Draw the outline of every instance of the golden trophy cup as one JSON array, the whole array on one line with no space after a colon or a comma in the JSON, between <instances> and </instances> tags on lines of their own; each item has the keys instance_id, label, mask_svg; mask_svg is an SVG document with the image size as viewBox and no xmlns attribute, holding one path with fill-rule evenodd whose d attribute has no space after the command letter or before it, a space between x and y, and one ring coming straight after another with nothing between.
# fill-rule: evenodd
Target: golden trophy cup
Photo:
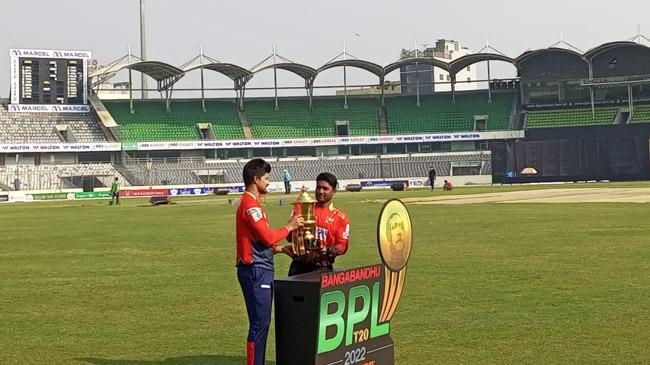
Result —
<instances>
[{"instance_id":1,"label":"golden trophy cup","mask_svg":"<svg viewBox=\"0 0 650 365\"><path fill-rule=\"evenodd\" d=\"M306 188L303 188L294 204L294 215L303 217L303 226L293 231L292 232L292 240L293 250L296 255L301 256L306 254L310 251L320 250L320 243L316 236L316 217L314 213L314 209L316 202L307 192Z\"/></svg>"}]
</instances>

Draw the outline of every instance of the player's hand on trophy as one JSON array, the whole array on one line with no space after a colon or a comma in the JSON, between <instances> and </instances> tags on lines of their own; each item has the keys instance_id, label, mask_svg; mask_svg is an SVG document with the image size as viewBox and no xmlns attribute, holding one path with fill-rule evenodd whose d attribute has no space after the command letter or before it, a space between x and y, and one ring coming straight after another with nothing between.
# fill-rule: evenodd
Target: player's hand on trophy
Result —
<instances>
[{"instance_id":1,"label":"player's hand on trophy","mask_svg":"<svg viewBox=\"0 0 650 365\"><path fill-rule=\"evenodd\" d=\"M282 246L281 251L282 252L291 257L295 257L296 255L293 249L293 245L292 244L289 244Z\"/></svg>"},{"instance_id":2,"label":"player's hand on trophy","mask_svg":"<svg viewBox=\"0 0 650 365\"><path fill-rule=\"evenodd\" d=\"M288 230L290 232L303 226L304 217L298 215L291 218L285 226Z\"/></svg>"}]
</instances>

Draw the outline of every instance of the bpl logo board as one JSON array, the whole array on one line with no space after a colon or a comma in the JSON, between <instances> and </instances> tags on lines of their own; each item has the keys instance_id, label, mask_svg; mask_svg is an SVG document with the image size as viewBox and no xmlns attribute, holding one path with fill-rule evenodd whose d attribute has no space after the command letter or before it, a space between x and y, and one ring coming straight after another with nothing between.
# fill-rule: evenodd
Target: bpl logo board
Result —
<instances>
[{"instance_id":1,"label":"bpl logo board","mask_svg":"<svg viewBox=\"0 0 650 365\"><path fill-rule=\"evenodd\" d=\"M383 264L322 274L320 285L321 290L316 365L375 365L394 364L394 344L390 334L390 322L398 306L405 283L407 263L410 257L412 244L412 228L409 212L400 200L393 199L386 202L381 210L377 227L377 238L379 251Z\"/></svg>"}]
</instances>

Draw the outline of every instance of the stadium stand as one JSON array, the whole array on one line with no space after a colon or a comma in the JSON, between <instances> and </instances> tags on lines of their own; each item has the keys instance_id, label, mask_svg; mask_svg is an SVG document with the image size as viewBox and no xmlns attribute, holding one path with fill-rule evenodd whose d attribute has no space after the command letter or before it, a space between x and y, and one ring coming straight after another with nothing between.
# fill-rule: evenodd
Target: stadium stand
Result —
<instances>
[{"instance_id":1,"label":"stadium stand","mask_svg":"<svg viewBox=\"0 0 650 365\"><path fill-rule=\"evenodd\" d=\"M289 158L265 158L272 166L271 181L282 181L282 172L285 168L290 171L294 181L315 179L314 165L319 165L319 170L333 172L340 180L351 179L401 178L426 176L430 168L434 167L440 176L452 174L452 164L458 162L484 162L489 159L489 152L481 151L428 154L369 156L341 156L325 158L311 157ZM193 158L186 161L181 159L174 162L156 161L148 168L146 160L130 159L120 168L122 175L130 179L131 185L166 185L193 184L210 182L207 177L217 175L222 177L221 183L241 183L241 171L248 159L234 160L208 160ZM483 163L481 173L488 174L492 172Z\"/></svg>"},{"instance_id":2,"label":"stadium stand","mask_svg":"<svg viewBox=\"0 0 650 365\"><path fill-rule=\"evenodd\" d=\"M488 104L488 93L484 90L479 91L463 92L457 92L454 104L451 93L441 93L420 96L420 107L416 107L416 96L398 96L386 98L389 133L394 134L443 132L474 131L475 116L487 116L486 130L501 130L508 129L513 101L513 92L501 92L492 94L492 102Z\"/></svg>"},{"instance_id":3,"label":"stadium stand","mask_svg":"<svg viewBox=\"0 0 650 365\"><path fill-rule=\"evenodd\" d=\"M129 101L102 101L107 109L120 126L118 132L119 138L123 141L131 142L142 141L195 140L203 139L197 124L202 123L210 123L216 139L244 139L244 134L234 104L228 101L206 100L206 112L202 110L201 100L196 99L191 100L174 100L171 104L171 111L167 114L163 102L152 100L140 100L134 101L134 113L131 115Z\"/></svg>"},{"instance_id":4,"label":"stadium stand","mask_svg":"<svg viewBox=\"0 0 650 365\"><path fill-rule=\"evenodd\" d=\"M0 184L12 187L15 187L15 180L18 179L20 190L56 190L74 188L82 188L83 180L86 176L94 180L93 186L98 187L105 187L110 186L112 180L116 177L125 182L125 187L131 184L118 172L112 164L108 163L91 163L89 164L47 165L33 165L25 164L0 166Z\"/></svg>"},{"instance_id":5,"label":"stadium stand","mask_svg":"<svg viewBox=\"0 0 650 365\"><path fill-rule=\"evenodd\" d=\"M348 121L349 135L358 136L379 134L379 121L378 101L374 98L348 98L348 109L344 109L344 99L340 97L334 98L314 98L312 110L309 109L308 101L304 98L281 98L277 111L273 99L264 99L245 101L245 112L248 118L254 138L290 138L336 136L336 121Z\"/></svg>"},{"instance_id":6,"label":"stadium stand","mask_svg":"<svg viewBox=\"0 0 650 365\"><path fill-rule=\"evenodd\" d=\"M400 78L402 94L373 94L364 92L381 92L382 85L365 85L348 96L346 109L343 96L320 96L311 98L290 96L277 99L266 97L243 98L247 83L255 73L234 65L222 64L217 67L235 81L237 100L221 99L202 99L134 100L105 100L91 90L89 97L91 114L8 113L6 99L0 101L0 143L124 142L123 151L63 153L40 153L39 146L4 146L5 153L0 156L0 189L11 185L17 175L24 181L23 188L57 188L62 185L77 186L76 177L86 174L98 176L119 174L133 185L188 184L225 182L239 184L242 165L250 158L260 156L286 156L267 158L273 165L272 180L281 181L280 170L290 169L295 180L314 179L314 168L333 171L341 180L425 177L432 166L440 176L481 175L493 174L493 181L500 181L509 173L530 166L538 167L538 178L573 181L586 176L594 179L647 178L647 144L650 125L649 48L633 41L606 42L584 53L554 47L526 52L515 59L502 55L476 53L462 60L435 66L454 74L478 62L496 60L511 63L517 74L506 79L488 79L491 101L487 89L412 95L408 77ZM301 143L242 143L215 148L190 143L179 146L160 144L162 150L149 150L157 145L139 146L131 142L152 141L268 139L332 137L338 135L361 136L382 136L371 140L351 139L347 142L324 140ZM409 62L419 63L418 59L403 60L385 67L363 63L387 85L386 77L395 64L406 77ZM465 136L419 136L415 138L383 138L387 135L468 132L477 130L504 132ZM56 164L96 161L115 161L111 171L87 171L88 167ZM155 67L170 73L167 81L176 82L188 69L157 62ZM298 65L308 86L318 72L329 69L329 64L317 70ZM114 76L114 69L94 75L106 77L99 85ZM152 64L137 70L154 78ZM120 81L118 91L121 97L130 96ZM318 86L333 89L341 85ZM471 82L486 83L473 78Z\"/></svg>"},{"instance_id":7,"label":"stadium stand","mask_svg":"<svg viewBox=\"0 0 650 365\"><path fill-rule=\"evenodd\" d=\"M640 105L636 105L634 108L634 112L631 121L633 123L649 123L650 121L650 105L646 104L642 104Z\"/></svg>"},{"instance_id":8,"label":"stadium stand","mask_svg":"<svg viewBox=\"0 0 650 365\"><path fill-rule=\"evenodd\" d=\"M122 174L129 179L131 184L139 186L152 185L166 185L171 184L175 185L190 184L201 184L203 182L195 171L205 169L204 165L200 163L156 163L153 167L149 168L146 163L134 163L123 166L127 173Z\"/></svg>"},{"instance_id":9,"label":"stadium stand","mask_svg":"<svg viewBox=\"0 0 650 365\"><path fill-rule=\"evenodd\" d=\"M619 108L615 106L599 106L595 108L595 117L593 116L591 107L582 107L560 108L547 109L529 110L527 114L526 128L548 128L563 127L584 126L607 125L613 124Z\"/></svg>"},{"instance_id":10,"label":"stadium stand","mask_svg":"<svg viewBox=\"0 0 650 365\"><path fill-rule=\"evenodd\" d=\"M44 113L30 113L8 112L5 107L0 107L0 141L6 143L50 143L73 142L106 142L107 140L100 128L96 119L92 114Z\"/></svg>"}]
</instances>

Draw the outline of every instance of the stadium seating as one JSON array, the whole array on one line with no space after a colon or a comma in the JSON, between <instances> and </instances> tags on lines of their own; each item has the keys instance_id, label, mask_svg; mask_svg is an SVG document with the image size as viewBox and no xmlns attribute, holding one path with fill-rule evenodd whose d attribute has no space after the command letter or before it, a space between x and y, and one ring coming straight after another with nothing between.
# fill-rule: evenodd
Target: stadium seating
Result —
<instances>
[{"instance_id":1,"label":"stadium seating","mask_svg":"<svg viewBox=\"0 0 650 365\"><path fill-rule=\"evenodd\" d=\"M543 109L529 110L527 115L526 128L550 128L563 127L584 126L607 125L612 125L618 112L618 107L614 106L599 106L595 108L595 117L593 116L591 107L582 107Z\"/></svg>"},{"instance_id":2,"label":"stadium seating","mask_svg":"<svg viewBox=\"0 0 650 365\"><path fill-rule=\"evenodd\" d=\"M65 142L56 131L56 126L66 126L72 133L76 140L67 142L106 142L106 138L100 128L99 123L91 114L61 113L26 113L8 112L6 108L0 106L0 142L5 143L60 143Z\"/></svg>"},{"instance_id":3,"label":"stadium seating","mask_svg":"<svg viewBox=\"0 0 650 365\"><path fill-rule=\"evenodd\" d=\"M650 105L646 104L640 104L642 105L637 105L634 107L634 111L632 119L632 123L649 123L650 121Z\"/></svg>"},{"instance_id":4,"label":"stadium seating","mask_svg":"<svg viewBox=\"0 0 650 365\"><path fill-rule=\"evenodd\" d=\"M492 102L488 103L488 95L486 91L456 92L456 103L452 103L452 93L441 93L420 96L420 108L416 106L417 100L415 96L404 96L386 97L386 103L389 133L394 134L448 132L469 131L474 130L474 116L488 115L487 130L499 130L508 129L513 99L513 92L501 92L492 94Z\"/></svg>"},{"instance_id":5,"label":"stadium seating","mask_svg":"<svg viewBox=\"0 0 650 365\"><path fill-rule=\"evenodd\" d=\"M244 139L244 134L233 102L210 100L206 101L206 111L203 112L200 100L194 99L192 100L174 100L171 104L171 112L167 113L162 102L154 100L140 100L134 101L134 107L135 113L131 115L128 101L102 101L120 127L118 133L121 140L130 142L139 141L192 140L202 139L196 123L211 123L216 139Z\"/></svg>"},{"instance_id":6,"label":"stadium seating","mask_svg":"<svg viewBox=\"0 0 650 365\"><path fill-rule=\"evenodd\" d=\"M490 174L491 170L488 165L490 155L480 151L474 152L440 153L406 155L362 156L344 156L325 158L310 157L294 158L265 158L272 164L271 181L282 181L282 172L285 168L290 171L294 181L315 179L314 165L318 165L318 171L328 171L334 173L340 180L351 179L404 178L426 176L430 168L434 167L440 176L450 175L453 162L482 162L481 174ZM189 161L168 162L164 161L155 161L151 169L147 169L147 160L132 160L126 161L121 174L130 178L133 185L153 185L165 183L170 185L185 184L197 184L203 181L202 176L221 175L226 183L239 183L241 179L241 171L248 159L236 160L215 160L207 161L193 158Z\"/></svg>"},{"instance_id":7,"label":"stadium seating","mask_svg":"<svg viewBox=\"0 0 650 365\"><path fill-rule=\"evenodd\" d=\"M129 186L129 182L121 176L112 164L108 163L94 163L90 164L43 165L30 165L26 164L14 165L0 166L0 183L7 186L14 187L14 181L17 177L20 181L20 190L48 190L74 188L82 188L82 177L92 177L98 181L95 182L104 187L109 186L115 177L119 178L123 181L125 186Z\"/></svg>"},{"instance_id":8,"label":"stadium seating","mask_svg":"<svg viewBox=\"0 0 650 365\"><path fill-rule=\"evenodd\" d=\"M291 138L335 136L336 121L348 121L349 135L379 135L378 101L374 98L348 98L348 109L344 109L344 99L340 97L334 98L313 98L313 108L310 110L307 98L284 98L279 101L279 109L275 110L275 99L264 99L245 101L245 113L248 118L252 133L254 138Z\"/></svg>"},{"instance_id":9,"label":"stadium seating","mask_svg":"<svg viewBox=\"0 0 650 365\"><path fill-rule=\"evenodd\" d=\"M195 171L205 169L204 165L200 163L157 163L150 169L145 162L138 164L129 163L123 167L128 173L123 174L128 177L133 185L173 185L196 184L201 184L202 180L198 176Z\"/></svg>"},{"instance_id":10,"label":"stadium seating","mask_svg":"<svg viewBox=\"0 0 650 365\"><path fill-rule=\"evenodd\" d=\"M374 98L348 98L348 109L343 109L344 99L340 98L314 98L313 118L321 123L333 123L333 121L349 121L349 134L353 136L358 136L379 135L378 100Z\"/></svg>"}]
</instances>

